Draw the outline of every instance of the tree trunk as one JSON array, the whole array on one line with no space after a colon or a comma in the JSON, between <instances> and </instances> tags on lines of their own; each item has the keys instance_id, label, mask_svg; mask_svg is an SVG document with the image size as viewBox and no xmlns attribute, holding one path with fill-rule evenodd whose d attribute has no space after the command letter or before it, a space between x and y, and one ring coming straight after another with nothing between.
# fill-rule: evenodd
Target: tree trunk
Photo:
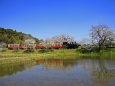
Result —
<instances>
[{"instance_id":1,"label":"tree trunk","mask_svg":"<svg viewBox=\"0 0 115 86\"><path fill-rule=\"evenodd\" d=\"M100 52L101 48L99 45L98 51Z\"/></svg>"}]
</instances>

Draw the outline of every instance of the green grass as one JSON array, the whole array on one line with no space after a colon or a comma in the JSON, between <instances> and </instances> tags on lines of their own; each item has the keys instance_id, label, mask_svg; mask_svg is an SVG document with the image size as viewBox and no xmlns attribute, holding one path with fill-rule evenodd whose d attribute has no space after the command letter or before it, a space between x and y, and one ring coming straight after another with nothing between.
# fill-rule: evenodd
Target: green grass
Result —
<instances>
[{"instance_id":1,"label":"green grass","mask_svg":"<svg viewBox=\"0 0 115 86\"><path fill-rule=\"evenodd\" d=\"M111 59L115 59L114 57L115 55L115 49L110 49L102 50L99 52L90 52L82 53L78 50L80 49L56 49L58 50L54 49L51 50L47 49L42 49L44 50L40 49L32 51L18 50L13 50L3 49L5 50L1 50L0 53L0 64L10 63L17 62L22 62L34 60L41 59L77 59L90 57L91 58L100 58L104 59L108 58Z\"/></svg>"}]
</instances>

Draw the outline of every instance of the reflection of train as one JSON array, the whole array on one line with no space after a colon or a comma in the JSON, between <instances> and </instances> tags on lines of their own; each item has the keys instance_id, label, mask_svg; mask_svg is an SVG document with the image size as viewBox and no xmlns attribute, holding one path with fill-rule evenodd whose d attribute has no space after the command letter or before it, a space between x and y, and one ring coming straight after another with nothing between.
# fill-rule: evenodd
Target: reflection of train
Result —
<instances>
[{"instance_id":1,"label":"reflection of train","mask_svg":"<svg viewBox=\"0 0 115 86\"><path fill-rule=\"evenodd\" d=\"M53 64L58 65L63 63L63 61L58 59L55 59L51 60L36 60L36 63L39 64L47 64L45 63L49 64Z\"/></svg>"},{"instance_id":2,"label":"reflection of train","mask_svg":"<svg viewBox=\"0 0 115 86\"><path fill-rule=\"evenodd\" d=\"M63 48L70 49L78 48L79 45L76 43L71 42L73 43L71 43L65 42L64 41L62 45L56 45L48 46L44 46L32 44L25 45L15 44L8 44L8 49L12 49L10 50L15 49L26 49L30 48L39 49L46 49L44 48L53 49L59 49Z\"/></svg>"}]
</instances>

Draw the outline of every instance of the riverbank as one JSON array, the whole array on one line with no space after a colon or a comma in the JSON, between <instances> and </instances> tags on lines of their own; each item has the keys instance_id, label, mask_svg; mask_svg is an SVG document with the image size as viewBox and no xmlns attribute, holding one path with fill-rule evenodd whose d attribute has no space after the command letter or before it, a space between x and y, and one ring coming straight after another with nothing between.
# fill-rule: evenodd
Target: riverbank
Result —
<instances>
[{"instance_id":1,"label":"riverbank","mask_svg":"<svg viewBox=\"0 0 115 86\"><path fill-rule=\"evenodd\" d=\"M115 55L115 49L103 50L99 52L92 52L86 53L82 53L77 49L57 49L59 50L53 49L55 50L49 49L37 50L33 51L17 50L12 50L4 49L6 50L1 50L0 53L0 64L4 64L8 63L19 62L31 61L39 59L76 59L87 58L91 58L96 59L94 58L109 59L115 59L114 57Z\"/></svg>"}]
</instances>

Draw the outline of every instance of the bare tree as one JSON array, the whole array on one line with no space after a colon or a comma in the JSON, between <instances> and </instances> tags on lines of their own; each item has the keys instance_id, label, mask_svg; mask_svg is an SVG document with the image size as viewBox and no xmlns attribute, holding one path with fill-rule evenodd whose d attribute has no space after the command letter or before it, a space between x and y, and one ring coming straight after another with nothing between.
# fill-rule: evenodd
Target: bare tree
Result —
<instances>
[{"instance_id":1,"label":"bare tree","mask_svg":"<svg viewBox=\"0 0 115 86\"><path fill-rule=\"evenodd\" d=\"M105 47L107 46L105 45L108 45L113 39L114 41L115 35L112 29L111 29L106 25L99 25L97 26L92 26L91 32L90 35L93 45L95 45L98 49L99 51Z\"/></svg>"}]
</instances>

